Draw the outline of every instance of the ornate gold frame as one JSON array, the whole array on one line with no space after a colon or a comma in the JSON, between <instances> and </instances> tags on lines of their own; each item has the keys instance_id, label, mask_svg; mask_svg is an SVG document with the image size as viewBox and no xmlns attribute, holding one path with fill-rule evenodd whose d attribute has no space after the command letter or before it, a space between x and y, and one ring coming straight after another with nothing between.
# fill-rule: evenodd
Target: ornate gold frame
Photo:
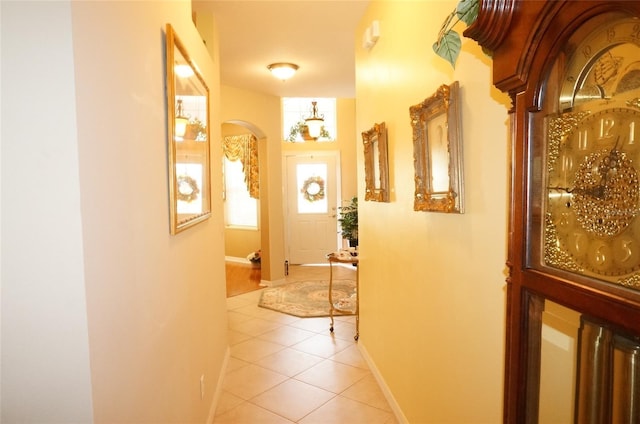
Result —
<instances>
[{"instance_id":1,"label":"ornate gold frame","mask_svg":"<svg viewBox=\"0 0 640 424\"><path fill-rule=\"evenodd\" d=\"M168 137L170 213L170 233L175 234L209 218L211 214L210 155L209 90L195 63L190 58L184 46L175 33L171 25L166 25L166 77L167 105ZM186 74L180 71L187 70Z\"/></svg>"},{"instance_id":2,"label":"ornate gold frame","mask_svg":"<svg viewBox=\"0 0 640 424\"><path fill-rule=\"evenodd\" d=\"M386 126L383 121L382 123L374 125L371 129L362 133L364 148L365 182L366 188L365 197L365 201L371 200L381 202L389 202L388 175L388 147Z\"/></svg>"},{"instance_id":3,"label":"ornate gold frame","mask_svg":"<svg viewBox=\"0 0 640 424\"><path fill-rule=\"evenodd\" d=\"M410 115L413 132L413 138L415 177L414 211L429 211L449 213L464 213L464 191L462 141L459 102L459 83L456 81L449 86L445 85L440 86L436 93L419 104L410 107Z\"/></svg>"}]
</instances>

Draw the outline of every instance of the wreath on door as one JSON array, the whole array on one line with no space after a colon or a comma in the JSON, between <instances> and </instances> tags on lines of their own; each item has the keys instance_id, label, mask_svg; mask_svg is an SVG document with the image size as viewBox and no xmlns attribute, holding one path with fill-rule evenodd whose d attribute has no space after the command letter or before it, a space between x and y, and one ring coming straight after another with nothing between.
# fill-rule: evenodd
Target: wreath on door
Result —
<instances>
[{"instance_id":1,"label":"wreath on door","mask_svg":"<svg viewBox=\"0 0 640 424\"><path fill-rule=\"evenodd\" d=\"M181 175L177 177L177 199L185 202L189 203L196 200L200 191L198 187L197 181L193 178L187 175Z\"/></svg>"},{"instance_id":2,"label":"wreath on door","mask_svg":"<svg viewBox=\"0 0 640 424\"><path fill-rule=\"evenodd\" d=\"M307 201L312 202L324 199L325 195L325 181L321 177L315 176L314 177L310 177L305 181L301 190L302 195Z\"/></svg>"}]
</instances>

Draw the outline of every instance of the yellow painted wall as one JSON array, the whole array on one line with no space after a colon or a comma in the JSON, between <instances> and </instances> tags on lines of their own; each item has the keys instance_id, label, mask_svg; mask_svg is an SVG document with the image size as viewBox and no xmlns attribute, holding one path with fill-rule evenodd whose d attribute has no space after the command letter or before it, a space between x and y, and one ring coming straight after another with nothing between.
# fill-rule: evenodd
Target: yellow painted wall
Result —
<instances>
[{"instance_id":1,"label":"yellow painted wall","mask_svg":"<svg viewBox=\"0 0 640 424\"><path fill-rule=\"evenodd\" d=\"M247 256L251 253L261 248L260 231L255 229L233 228L226 227L225 230L225 256L246 260Z\"/></svg>"},{"instance_id":2,"label":"yellow painted wall","mask_svg":"<svg viewBox=\"0 0 640 424\"><path fill-rule=\"evenodd\" d=\"M251 253L261 249L260 231L251 229L225 228L225 256L232 258L232 260L238 258L242 260L246 260L247 256Z\"/></svg>"},{"instance_id":3,"label":"yellow painted wall","mask_svg":"<svg viewBox=\"0 0 640 424\"><path fill-rule=\"evenodd\" d=\"M491 81L491 61L471 39L463 39L463 49L455 70L432 52L431 46L444 19L453 10L457 1L372 1L356 32L356 129L358 133L378 122L386 122L388 129L391 203L360 202L359 231L361 313L359 346L370 359L408 423L501 423L504 351L506 230L507 226L509 157L508 142L508 98L493 88ZM412 131L408 108L432 95L441 84L449 84L457 80L461 87L461 119L464 159L465 213L460 215L413 211L414 177ZM361 46L362 34L374 19L380 23L380 39L370 52ZM358 143L358 191L360 199L364 198L364 173L361 143Z\"/></svg>"},{"instance_id":4,"label":"yellow painted wall","mask_svg":"<svg viewBox=\"0 0 640 424\"><path fill-rule=\"evenodd\" d=\"M260 229L261 247L263 251L263 258L261 262L261 279L273 282L278 282L284 280L284 221L282 191L280 124L280 98L224 85L220 89L221 106L220 110L221 122L228 124L232 123L248 129L258 138L259 148L261 196L260 203Z\"/></svg>"},{"instance_id":5,"label":"yellow painted wall","mask_svg":"<svg viewBox=\"0 0 640 424\"><path fill-rule=\"evenodd\" d=\"M228 351L221 196L212 196L212 217L175 236L170 236L164 43L165 24L171 23L210 86L212 111L219 110L219 71L216 57L212 60L192 22L190 1L110 2L2 2L3 70L3 100L10 99L14 116L2 115L3 176L20 182L18 190L2 191L3 219L3 248L2 422L160 423L212 421L215 389L221 379ZM220 123L218 115L211 114L212 164L220 164ZM212 166L212 193L221 193L220 166ZM7 232L6 218L16 230ZM204 395L201 399L201 376L204 376Z\"/></svg>"}]
</instances>

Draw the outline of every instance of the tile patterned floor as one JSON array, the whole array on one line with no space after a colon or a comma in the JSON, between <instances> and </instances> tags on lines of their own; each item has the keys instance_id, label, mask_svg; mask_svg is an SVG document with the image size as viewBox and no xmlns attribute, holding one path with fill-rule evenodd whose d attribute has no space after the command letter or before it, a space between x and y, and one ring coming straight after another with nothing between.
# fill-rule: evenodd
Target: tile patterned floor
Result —
<instances>
[{"instance_id":1,"label":"tile patterned floor","mask_svg":"<svg viewBox=\"0 0 640 424\"><path fill-rule=\"evenodd\" d=\"M353 338L355 331L355 318L351 316L336 317L334 334L329 332L330 318L299 318L258 307L260 290L227 298L229 321L229 338L231 354L223 385L223 392L217 406L214 424L288 424L293 423L308 424L355 423L372 424L397 424L396 420L376 381L363 358ZM293 267L287 280L328 279L328 269L324 267ZM355 271L347 268L340 270L334 269L334 278L355 278Z\"/></svg>"}]
</instances>

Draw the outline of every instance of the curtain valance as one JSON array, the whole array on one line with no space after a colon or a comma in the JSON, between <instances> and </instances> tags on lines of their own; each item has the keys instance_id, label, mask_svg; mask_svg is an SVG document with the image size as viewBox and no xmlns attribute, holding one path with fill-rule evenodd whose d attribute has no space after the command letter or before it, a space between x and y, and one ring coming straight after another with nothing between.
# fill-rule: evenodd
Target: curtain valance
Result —
<instances>
[{"instance_id":1,"label":"curtain valance","mask_svg":"<svg viewBox=\"0 0 640 424\"><path fill-rule=\"evenodd\" d=\"M258 152L258 145L256 137L250 134L227 136L223 138L223 152L226 158L231 161L241 160L242 164L248 191L252 198L259 199L259 175Z\"/></svg>"}]
</instances>

